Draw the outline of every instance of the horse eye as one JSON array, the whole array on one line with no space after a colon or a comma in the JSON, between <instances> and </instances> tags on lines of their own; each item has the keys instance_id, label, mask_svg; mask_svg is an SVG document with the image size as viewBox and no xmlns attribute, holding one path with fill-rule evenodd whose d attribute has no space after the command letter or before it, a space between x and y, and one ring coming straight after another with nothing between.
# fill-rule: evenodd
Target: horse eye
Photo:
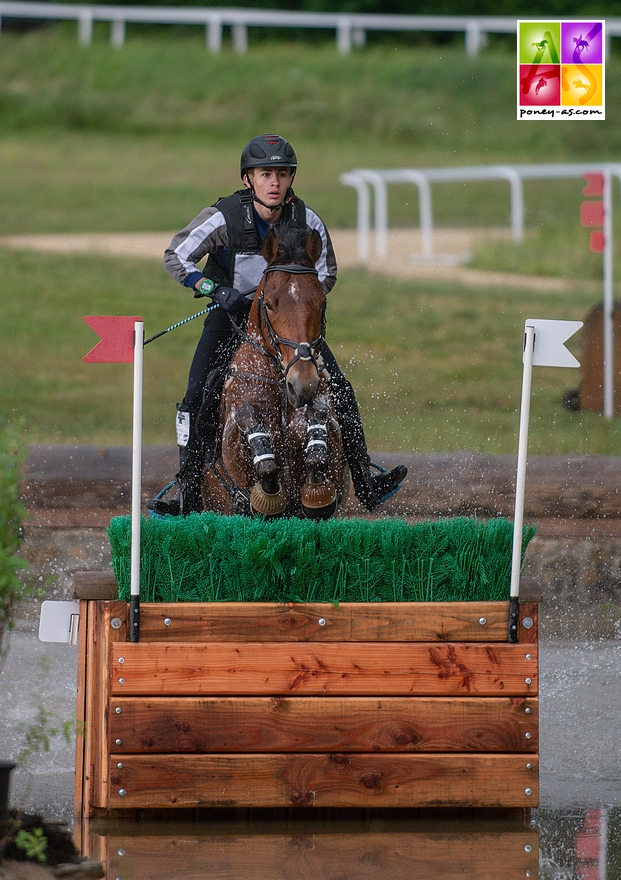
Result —
<instances>
[{"instance_id":1,"label":"horse eye","mask_svg":"<svg viewBox=\"0 0 621 880\"><path fill-rule=\"evenodd\" d=\"M274 307L268 302L267 303L266 301L265 306L268 311L272 312L274 311Z\"/></svg>"}]
</instances>

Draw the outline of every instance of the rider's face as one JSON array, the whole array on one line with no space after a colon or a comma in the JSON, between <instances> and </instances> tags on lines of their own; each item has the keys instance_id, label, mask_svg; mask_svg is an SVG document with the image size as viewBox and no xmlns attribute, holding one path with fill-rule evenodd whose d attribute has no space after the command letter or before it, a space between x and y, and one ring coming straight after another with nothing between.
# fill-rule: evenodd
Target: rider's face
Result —
<instances>
[{"instance_id":1,"label":"rider's face","mask_svg":"<svg viewBox=\"0 0 621 880\"><path fill-rule=\"evenodd\" d=\"M249 170L244 179L245 185L252 186L257 197L267 206L274 207L281 205L294 176L289 168L264 167Z\"/></svg>"}]
</instances>

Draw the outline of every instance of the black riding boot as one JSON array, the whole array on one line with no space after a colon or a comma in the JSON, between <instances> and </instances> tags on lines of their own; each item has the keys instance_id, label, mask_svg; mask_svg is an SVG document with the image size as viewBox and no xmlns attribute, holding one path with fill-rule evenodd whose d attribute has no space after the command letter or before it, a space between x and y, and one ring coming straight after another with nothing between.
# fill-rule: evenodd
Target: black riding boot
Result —
<instances>
[{"instance_id":1,"label":"black riding boot","mask_svg":"<svg viewBox=\"0 0 621 880\"><path fill-rule=\"evenodd\" d=\"M376 474L371 472L371 463L367 448L364 431L353 388L343 374L334 372L332 376L332 394L336 416L341 428L344 454L349 467L356 496L368 511L372 511L398 489L407 473L407 468L401 464L389 472L383 471Z\"/></svg>"},{"instance_id":2,"label":"black riding boot","mask_svg":"<svg viewBox=\"0 0 621 880\"><path fill-rule=\"evenodd\" d=\"M177 437L179 444L180 468L171 487L176 485L178 489L178 497L170 500L160 497L149 501L149 509L159 515L187 515L193 512L203 512L203 506L201 493L205 462L211 460L215 452L216 440L216 429L211 430L202 423L200 433L196 429L196 419L185 404L177 404Z\"/></svg>"}]
</instances>

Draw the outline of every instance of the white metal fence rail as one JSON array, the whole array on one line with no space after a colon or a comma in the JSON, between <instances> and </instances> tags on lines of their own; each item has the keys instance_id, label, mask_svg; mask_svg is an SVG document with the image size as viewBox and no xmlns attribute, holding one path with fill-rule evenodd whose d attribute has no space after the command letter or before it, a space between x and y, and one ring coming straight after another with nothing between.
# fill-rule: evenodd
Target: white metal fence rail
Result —
<instances>
[{"instance_id":1,"label":"white metal fence rail","mask_svg":"<svg viewBox=\"0 0 621 880\"><path fill-rule=\"evenodd\" d=\"M371 257L372 206L374 218L374 248L376 255L382 258L388 254L388 184L414 184L418 190L418 218L422 254L429 257L433 255L433 216L431 184L435 182L459 182L491 180L504 180L510 184L510 209L512 237L516 242L524 239L524 179L547 179L578 178L587 173L603 173L607 171L621 182L621 163L564 163L566 164L506 165L471 167L409 169L356 169L340 176L340 182L355 189L357 193L357 242L359 259L366 261Z\"/></svg>"},{"instance_id":2,"label":"white metal fence rail","mask_svg":"<svg viewBox=\"0 0 621 880\"><path fill-rule=\"evenodd\" d=\"M248 27L325 29L335 31L338 51L343 54L351 52L353 47L364 45L367 31L402 32L460 32L464 34L466 53L474 57L486 45L488 33L517 33L517 19L507 16L413 16L342 13L318 13L218 7L146 7L91 5L1 0L0 5L0 27L2 18L14 18L48 20L73 20L77 22L79 43L87 46L92 42L94 22L101 21L110 23L110 41L113 46L122 46L125 40L127 23L194 25L206 27L206 47L214 53L222 49L224 27L231 27L233 47L236 52L243 53L248 50ZM621 36L621 18L606 20L606 37Z\"/></svg>"},{"instance_id":3,"label":"white metal fence rail","mask_svg":"<svg viewBox=\"0 0 621 880\"><path fill-rule=\"evenodd\" d=\"M612 418L614 413L614 322L612 191L612 182L615 177L621 184L621 163L556 164L485 166L476 168L404 169L387 170L357 169L341 176L341 183L355 188L357 193L358 256L365 262L370 256L370 244L372 193L375 201L375 251L379 257L387 256L388 234L388 184L409 183L417 185L419 196L419 219L422 254L430 258L433 253L433 222L431 182L497 180L509 181L511 196L511 224L514 241L522 241L524 232L524 206L523 181L530 179L561 179L578 178L590 173L602 174L603 180L604 232L603 281L603 385L604 413L607 418Z\"/></svg>"}]
</instances>

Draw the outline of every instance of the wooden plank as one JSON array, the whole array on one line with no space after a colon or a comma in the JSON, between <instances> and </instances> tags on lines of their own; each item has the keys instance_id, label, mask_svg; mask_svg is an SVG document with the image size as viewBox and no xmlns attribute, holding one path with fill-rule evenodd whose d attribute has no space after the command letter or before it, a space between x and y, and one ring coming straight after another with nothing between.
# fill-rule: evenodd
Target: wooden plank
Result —
<instances>
[{"instance_id":1,"label":"wooden plank","mask_svg":"<svg viewBox=\"0 0 621 880\"><path fill-rule=\"evenodd\" d=\"M91 815L95 806L105 805L106 791L102 790L103 760L101 749L104 742L101 719L107 705L108 682L101 665L106 659L104 634L100 632L103 609L101 603L88 602L87 611L86 678L85 714L86 718L84 760L83 768L84 778L84 794L82 807L83 815Z\"/></svg>"},{"instance_id":2,"label":"wooden plank","mask_svg":"<svg viewBox=\"0 0 621 880\"><path fill-rule=\"evenodd\" d=\"M199 641L275 641L279 642L312 641L439 641L486 642L507 640L508 602L403 603L342 603L335 607L328 603L242 603L154 603L141 605L141 639L150 642Z\"/></svg>"},{"instance_id":3,"label":"wooden plank","mask_svg":"<svg viewBox=\"0 0 621 880\"><path fill-rule=\"evenodd\" d=\"M537 692L537 647L529 644L527 654L523 645L497 644L382 643L270 644L201 643L171 644L141 642L112 645L110 692L115 695L279 695L284 694L305 695L390 696L535 696Z\"/></svg>"},{"instance_id":4,"label":"wooden plank","mask_svg":"<svg viewBox=\"0 0 621 880\"><path fill-rule=\"evenodd\" d=\"M539 583L535 578L523 576L520 580L519 589L520 601L528 603L542 603L542 591Z\"/></svg>"},{"instance_id":5,"label":"wooden plank","mask_svg":"<svg viewBox=\"0 0 621 880\"><path fill-rule=\"evenodd\" d=\"M536 752L538 747L538 699L508 698L375 698L305 697L283 698L130 698L124 697L111 700L108 725L110 753L205 752L314 752L322 751L385 752L436 751Z\"/></svg>"},{"instance_id":6,"label":"wooden plank","mask_svg":"<svg viewBox=\"0 0 621 880\"><path fill-rule=\"evenodd\" d=\"M81 841L81 825L80 821L85 803L84 783L85 779L85 735L87 714L86 695L87 669L87 645L90 640L88 613L88 603L81 599L78 636L78 658L76 700L75 768L74 785L74 813L76 832L76 846L80 849Z\"/></svg>"},{"instance_id":7,"label":"wooden plank","mask_svg":"<svg viewBox=\"0 0 621 880\"><path fill-rule=\"evenodd\" d=\"M109 667L110 645L114 640L127 638L127 603L100 601L88 603L88 618L86 652L86 678L85 709L86 721L83 771L84 777L84 789L81 814L91 817L95 808L107 808L108 779L107 712L109 697ZM118 630L110 625L115 617L122 622Z\"/></svg>"},{"instance_id":8,"label":"wooden plank","mask_svg":"<svg viewBox=\"0 0 621 880\"><path fill-rule=\"evenodd\" d=\"M102 572L84 571L74 573L73 588L73 598L83 600L116 600L118 596L118 585L113 572Z\"/></svg>"},{"instance_id":9,"label":"wooden plank","mask_svg":"<svg viewBox=\"0 0 621 880\"><path fill-rule=\"evenodd\" d=\"M413 880L419 878L434 880L521 880L529 876L538 877L538 831L514 826L506 831L484 831L457 822L451 832L421 831L417 822L410 822L408 828L395 833L370 831L368 825L360 823L349 833L324 833L322 828L287 828L288 833L275 833L271 827L263 835L239 827L234 833L205 835L198 826L177 829L173 836L165 827L158 832L134 837L119 831L109 838L106 862L109 877L142 877L151 880L233 880L327 880L333 878L364 880Z\"/></svg>"},{"instance_id":10,"label":"wooden plank","mask_svg":"<svg viewBox=\"0 0 621 880\"><path fill-rule=\"evenodd\" d=\"M536 756L493 755L349 754L174 755L137 756L125 755L111 757L109 801L111 808L216 807L402 807L461 806L536 807L538 802L538 762Z\"/></svg>"}]
</instances>

